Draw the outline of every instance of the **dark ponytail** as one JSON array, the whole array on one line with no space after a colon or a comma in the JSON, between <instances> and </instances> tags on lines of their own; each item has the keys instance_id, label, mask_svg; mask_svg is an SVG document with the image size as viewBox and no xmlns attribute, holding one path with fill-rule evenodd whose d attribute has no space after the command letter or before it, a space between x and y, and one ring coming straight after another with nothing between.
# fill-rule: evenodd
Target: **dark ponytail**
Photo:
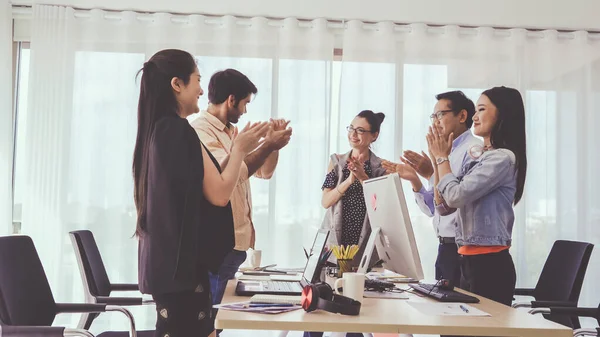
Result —
<instances>
[{"instance_id":1,"label":"dark ponytail","mask_svg":"<svg viewBox=\"0 0 600 337\"><path fill-rule=\"evenodd\" d=\"M156 122L164 117L170 116L178 117L178 104L171 86L171 80L176 77L182 80L185 84L189 83L191 74L196 70L196 62L192 55L182 50L169 49L160 51L151 57L149 61L145 62L143 67L137 74L141 73L140 94L138 104L138 126L132 168L134 179L134 197L137 213L136 235L140 236L145 232L146 222L146 201L148 168L149 144Z\"/></svg>"}]
</instances>

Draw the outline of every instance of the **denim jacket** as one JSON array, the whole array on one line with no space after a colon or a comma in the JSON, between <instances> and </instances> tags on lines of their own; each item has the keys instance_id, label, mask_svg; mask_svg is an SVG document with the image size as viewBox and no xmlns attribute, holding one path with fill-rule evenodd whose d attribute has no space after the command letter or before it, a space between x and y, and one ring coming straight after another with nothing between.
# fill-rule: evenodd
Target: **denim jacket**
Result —
<instances>
[{"instance_id":1,"label":"denim jacket","mask_svg":"<svg viewBox=\"0 0 600 337\"><path fill-rule=\"evenodd\" d=\"M510 246L514 219L513 203L516 191L516 158L512 151L505 149L495 149L484 152L480 157L463 167L461 176L457 177L450 173L441 178L437 188L449 207L458 208L456 234L456 243L460 246L466 245L485 246Z\"/></svg>"}]
</instances>

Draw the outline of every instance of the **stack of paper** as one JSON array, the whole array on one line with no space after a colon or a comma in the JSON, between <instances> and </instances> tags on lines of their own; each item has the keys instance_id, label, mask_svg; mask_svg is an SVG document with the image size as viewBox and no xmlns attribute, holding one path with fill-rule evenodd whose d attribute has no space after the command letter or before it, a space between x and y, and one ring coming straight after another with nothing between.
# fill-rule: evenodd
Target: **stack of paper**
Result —
<instances>
[{"instance_id":1,"label":"stack of paper","mask_svg":"<svg viewBox=\"0 0 600 337\"><path fill-rule=\"evenodd\" d=\"M230 303L226 304L214 305L213 307L217 309L239 311L259 313L272 314L277 314L296 310L301 309L301 306L292 304L262 304L247 302L239 302L235 303Z\"/></svg>"},{"instance_id":2,"label":"stack of paper","mask_svg":"<svg viewBox=\"0 0 600 337\"><path fill-rule=\"evenodd\" d=\"M288 304L301 305L301 296L289 295L280 295L260 294L251 296L250 303L271 304Z\"/></svg>"},{"instance_id":3,"label":"stack of paper","mask_svg":"<svg viewBox=\"0 0 600 337\"><path fill-rule=\"evenodd\" d=\"M386 270L383 272L370 272L366 274L366 278L373 279L380 280L395 283L405 283L418 282L415 279L399 274Z\"/></svg>"}]
</instances>

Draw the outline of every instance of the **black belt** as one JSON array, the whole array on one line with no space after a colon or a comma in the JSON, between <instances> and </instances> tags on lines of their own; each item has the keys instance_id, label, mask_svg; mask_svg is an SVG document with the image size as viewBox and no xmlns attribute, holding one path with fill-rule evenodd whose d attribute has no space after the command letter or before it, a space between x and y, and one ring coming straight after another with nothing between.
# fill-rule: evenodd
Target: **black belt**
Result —
<instances>
[{"instance_id":1,"label":"black belt","mask_svg":"<svg viewBox=\"0 0 600 337\"><path fill-rule=\"evenodd\" d=\"M455 238L453 237L438 237L440 245L441 244L455 244Z\"/></svg>"}]
</instances>

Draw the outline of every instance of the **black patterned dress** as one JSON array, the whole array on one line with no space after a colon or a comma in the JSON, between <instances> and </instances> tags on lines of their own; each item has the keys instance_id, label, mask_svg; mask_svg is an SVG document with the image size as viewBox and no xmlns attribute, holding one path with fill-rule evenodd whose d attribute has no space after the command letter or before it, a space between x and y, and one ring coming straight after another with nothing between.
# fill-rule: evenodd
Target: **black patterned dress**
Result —
<instances>
[{"instance_id":1,"label":"black patterned dress","mask_svg":"<svg viewBox=\"0 0 600 337\"><path fill-rule=\"evenodd\" d=\"M359 241L366 213L366 207L362 185L359 180L355 180L350 186L341 198L342 206L342 217L343 221L342 232L342 240L341 245L357 245ZM339 179L335 167L326 177L322 189L327 188L336 188ZM372 172L369 159L364 162L364 170L368 177L372 178ZM342 171L343 175L342 181L348 178L350 173L346 163Z\"/></svg>"}]
</instances>

